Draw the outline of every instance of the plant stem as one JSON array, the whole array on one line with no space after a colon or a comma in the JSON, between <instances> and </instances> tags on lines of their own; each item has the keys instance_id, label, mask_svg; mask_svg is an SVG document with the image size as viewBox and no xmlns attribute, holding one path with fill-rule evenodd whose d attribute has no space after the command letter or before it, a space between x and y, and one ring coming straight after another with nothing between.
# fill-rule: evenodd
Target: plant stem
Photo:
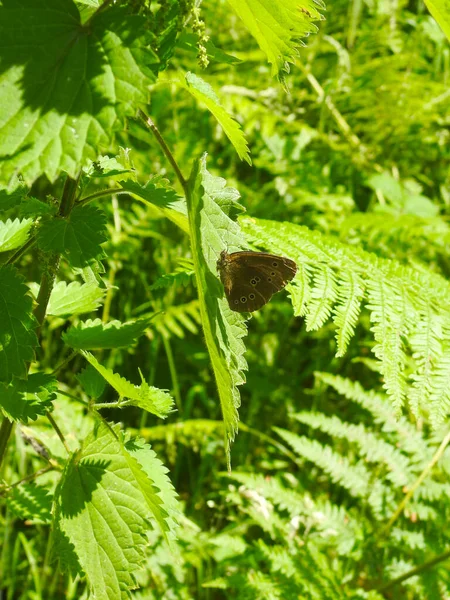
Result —
<instances>
[{"instance_id":1,"label":"plant stem","mask_svg":"<svg viewBox=\"0 0 450 600\"><path fill-rule=\"evenodd\" d=\"M177 407L181 416L182 413L182 403L178 378L172 351L170 343L166 336L162 335L163 344L165 349L168 361L169 368L171 376L174 396Z\"/></svg>"},{"instance_id":2,"label":"plant stem","mask_svg":"<svg viewBox=\"0 0 450 600\"><path fill-rule=\"evenodd\" d=\"M442 554L413 569L382 586L376 589L378 592L382 593L394 586L399 584L414 576L419 574L429 569L440 562L450 558L450 549Z\"/></svg>"},{"instance_id":3,"label":"plant stem","mask_svg":"<svg viewBox=\"0 0 450 600\"><path fill-rule=\"evenodd\" d=\"M39 470L34 473L15 482L11 484L3 486L0 486L0 496L4 494L11 489L29 481L31 481L48 472L54 470L54 466L50 465Z\"/></svg>"},{"instance_id":4,"label":"plant stem","mask_svg":"<svg viewBox=\"0 0 450 600\"><path fill-rule=\"evenodd\" d=\"M450 442L450 430L445 437L432 459L425 468L417 479L413 484L399 505L397 509L385 527L380 531L379 536L380 537L384 536L389 530L402 513L406 505L413 495L416 490L421 484L441 457Z\"/></svg>"},{"instance_id":5,"label":"plant stem","mask_svg":"<svg viewBox=\"0 0 450 600\"><path fill-rule=\"evenodd\" d=\"M82 206L91 202L96 199L101 197L114 195L125 194L129 195L130 193L129 191L122 188L108 188L97 192L85 197L75 203L77 207Z\"/></svg>"},{"instance_id":6,"label":"plant stem","mask_svg":"<svg viewBox=\"0 0 450 600\"><path fill-rule=\"evenodd\" d=\"M66 450L69 455L71 454L71 451L67 444L63 434L62 433L53 417L50 412L46 412L46 416L47 418L50 422L64 446Z\"/></svg>"},{"instance_id":7,"label":"plant stem","mask_svg":"<svg viewBox=\"0 0 450 600\"><path fill-rule=\"evenodd\" d=\"M13 422L5 417L2 422L0 426L0 466L5 455L6 451L7 444L13 427Z\"/></svg>"},{"instance_id":8,"label":"plant stem","mask_svg":"<svg viewBox=\"0 0 450 600\"><path fill-rule=\"evenodd\" d=\"M6 264L12 264L16 262L22 256L35 245L37 240L37 236L35 235L34 235L6 261Z\"/></svg>"},{"instance_id":9,"label":"plant stem","mask_svg":"<svg viewBox=\"0 0 450 600\"><path fill-rule=\"evenodd\" d=\"M48 266L42 277L37 301L37 305L34 311L34 315L37 321L36 335L40 338L40 332L45 316L51 292L53 287L60 261L60 255L53 255L52 266ZM70 213L74 205L79 180L81 172L75 180L67 176L64 186L58 213L59 217L67 217ZM5 456L7 444L10 437L13 426L13 422L5 417L0 427L0 468ZM28 366L28 371L30 366L31 362Z\"/></svg>"},{"instance_id":10,"label":"plant stem","mask_svg":"<svg viewBox=\"0 0 450 600\"><path fill-rule=\"evenodd\" d=\"M160 145L164 153L168 159L172 166L184 191L185 195L187 192L187 182L182 174L180 169L174 157L153 120L148 116L141 110L139 110L138 115L141 119L150 129Z\"/></svg>"}]
</instances>

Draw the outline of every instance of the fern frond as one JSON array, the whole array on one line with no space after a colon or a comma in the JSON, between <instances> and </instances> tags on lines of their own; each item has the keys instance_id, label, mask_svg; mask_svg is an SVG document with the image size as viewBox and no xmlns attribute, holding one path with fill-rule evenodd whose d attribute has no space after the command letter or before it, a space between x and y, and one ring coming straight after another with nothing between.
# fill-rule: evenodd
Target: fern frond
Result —
<instances>
[{"instance_id":1,"label":"fern frond","mask_svg":"<svg viewBox=\"0 0 450 600\"><path fill-rule=\"evenodd\" d=\"M301 412L294 415L297 420L315 429L318 429L328 434L334 438L338 438L349 441L358 446L361 455L365 457L368 462L377 463L386 467L388 471L386 475L387 479L399 487L407 484L412 476L408 458L394 447L373 433L362 424L356 425L343 422L336 416L328 417L320 413Z\"/></svg>"},{"instance_id":2,"label":"fern frond","mask_svg":"<svg viewBox=\"0 0 450 600\"><path fill-rule=\"evenodd\" d=\"M450 317L448 302L450 286L446 280L430 271L418 270L406 267L393 260L382 259L353 247L338 242L334 239L293 224L242 218L241 223L244 230L255 244L294 258L299 266L299 278L302 287L300 293L292 286L291 296L293 300L295 314L306 314L307 329L321 327L334 308L335 319L338 329L338 356L342 355L352 336L362 301L366 299L375 343L373 351L380 364L380 371L384 378L384 386L398 414L409 391L406 379L406 365L412 365L412 381L416 380L417 391L412 402L420 404L420 410L427 410L427 401L435 384L434 379L443 375L433 371L425 372L421 352L415 353L419 363L408 361L407 349L421 332L432 331L436 320L448 321ZM450 344L450 330L443 328L442 344ZM311 272L314 282L309 294L304 288ZM434 415L439 415L439 406L433 406ZM444 396L435 403L446 402ZM428 393L421 393L422 384Z\"/></svg>"},{"instance_id":3,"label":"fern frond","mask_svg":"<svg viewBox=\"0 0 450 600\"><path fill-rule=\"evenodd\" d=\"M374 276L367 286L369 301L368 307L372 324L371 330L377 343L373 348L374 355L380 360L381 365L380 370L384 377L384 386L393 401L394 408L398 415L403 405L406 392L406 387L404 379L404 370L406 362L406 355L404 349L404 342L402 338L406 333L403 314L397 309L401 299L393 287L387 284L384 280Z\"/></svg>"},{"instance_id":4,"label":"fern frond","mask_svg":"<svg viewBox=\"0 0 450 600\"><path fill-rule=\"evenodd\" d=\"M395 434L397 446L403 451L411 455L414 463L422 463L430 454L429 449L421 433L409 422L403 417L395 419L390 408L387 397L377 393L372 390L365 390L358 382L354 382L340 376L336 376L321 372L315 372L315 378L330 386L340 394L352 401L357 403L373 415L375 422L381 425L384 432Z\"/></svg>"},{"instance_id":5,"label":"fern frond","mask_svg":"<svg viewBox=\"0 0 450 600\"><path fill-rule=\"evenodd\" d=\"M161 335L167 338L174 336L183 339L185 335L185 329L191 333L196 334L201 323L200 310L198 300L194 300L188 303L179 305L173 305L166 308L163 312L156 315L153 321L153 325Z\"/></svg>"},{"instance_id":6,"label":"fern frond","mask_svg":"<svg viewBox=\"0 0 450 600\"><path fill-rule=\"evenodd\" d=\"M338 295L337 285L335 276L332 270L328 268L316 272L314 279L314 283L311 291L310 298L307 308L306 315L306 325L307 331L311 331L320 329L331 314L333 305Z\"/></svg>"},{"instance_id":7,"label":"fern frond","mask_svg":"<svg viewBox=\"0 0 450 600\"><path fill-rule=\"evenodd\" d=\"M362 299L364 295L364 289L362 280L355 272L351 272L344 273L342 278L338 283L338 301L333 311L333 320L336 327L337 357L342 357L345 353L352 337L359 317Z\"/></svg>"},{"instance_id":8,"label":"fern frond","mask_svg":"<svg viewBox=\"0 0 450 600\"><path fill-rule=\"evenodd\" d=\"M303 457L317 465L329 475L332 481L339 484L343 487L354 497L365 497L369 487L370 477L370 473L361 463L354 465L346 458L337 453L332 451L330 447L321 445L318 441L309 439L303 436L299 436L281 428L273 428L292 448L298 455Z\"/></svg>"},{"instance_id":9,"label":"fern frond","mask_svg":"<svg viewBox=\"0 0 450 600\"><path fill-rule=\"evenodd\" d=\"M428 306L425 313L425 318L420 320L410 341L413 352L413 357L416 361L418 368L416 372L412 376L413 383L409 398L411 409L414 415L419 418L419 406L426 406L429 402L429 398L432 391L434 369L434 365L438 362L442 355L442 348L441 341L443 337L442 332L442 319L432 314L431 307ZM436 415L432 415L433 422L437 422Z\"/></svg>"}]
</instances>

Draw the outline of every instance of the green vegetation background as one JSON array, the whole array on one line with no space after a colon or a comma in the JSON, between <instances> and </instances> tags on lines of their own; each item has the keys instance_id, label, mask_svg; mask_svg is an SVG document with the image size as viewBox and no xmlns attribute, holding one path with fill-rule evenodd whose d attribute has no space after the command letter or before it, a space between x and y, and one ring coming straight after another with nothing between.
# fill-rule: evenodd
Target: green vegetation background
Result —
<instances>
[{"instance_id":1,"label":"green vegetation background","mask_svg":"<svg viewBox=\"0 0 450 600\"><path fill-rule=\"evenodd\" d=\"M0 38L5 40L3 72L0 214L0 321L1 495L0 592L7 600L76 598L217 599L447 598L449 594L450 356L449 265L450 149L450 46L445 34L450 12L444 3L429 4L440 27L421 2L329 1L325 7L307 2L186 2L106 4L100 12L96 2L64 2L67 31L78 17L91 28L56 71L47 95L42 91L48 65L29 54L42 43L45 57L74 42L50 36L50 13L63 32L57 2L0 2ZM298 281L247 320L227 309L214 265L224 247L264 249L290 256L299 264ZM277 14L292 10L277 26L267 27L270 5ZM35 25L45 10L46 38ZM71 80L89 82L74 95ZM295 40L290 39L289 17L297 26ZM250 24L264 23L256 35Z\"/></svg>"}]
</instances>

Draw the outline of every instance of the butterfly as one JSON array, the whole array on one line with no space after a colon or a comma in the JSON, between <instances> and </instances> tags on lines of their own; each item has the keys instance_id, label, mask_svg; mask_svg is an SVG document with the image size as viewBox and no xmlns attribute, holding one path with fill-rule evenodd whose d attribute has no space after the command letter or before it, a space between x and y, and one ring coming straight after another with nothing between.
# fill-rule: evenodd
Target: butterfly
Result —
<instances>
[{"instance_id":1,"label":"butterfly","mask_svg":"<svg viewBox=\"0 0 450 600\"><path fill-rule=\"evenodd\" d=\"M240 251L229 254L223 249L217 262L217 267L225 292L226 297L231 309L238 312L252 312L258 310L270 300L273 294L283 289L288 282L292 280L298 270L295 262L285 257L260 252L246 251Z\"/></svg>"}]
</instances>

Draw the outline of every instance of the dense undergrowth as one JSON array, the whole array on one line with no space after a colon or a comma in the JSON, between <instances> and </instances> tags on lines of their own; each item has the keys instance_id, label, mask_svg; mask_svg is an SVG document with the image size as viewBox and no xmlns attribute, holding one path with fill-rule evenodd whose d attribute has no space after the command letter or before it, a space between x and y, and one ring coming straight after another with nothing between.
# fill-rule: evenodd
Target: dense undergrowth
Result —
<instances>
[{"instance_id":1,"label":"dense undergrowth","mask_svg":"<svg viewBox=\"0 0 450 600\"><path fill-rule=\"evenodd\" d=\"M450 355L449 213L450 199L450 79L449 12L444 2L414 3L275 0L128 2L53 0L0 1L0 139L0 524L0 597L7 599L295 599L443 599L449 597ZM295 280L252 317L229 310L216 269L219 253L251 248L291 257L299 266Z\"/></svg>"}]
</instances>

